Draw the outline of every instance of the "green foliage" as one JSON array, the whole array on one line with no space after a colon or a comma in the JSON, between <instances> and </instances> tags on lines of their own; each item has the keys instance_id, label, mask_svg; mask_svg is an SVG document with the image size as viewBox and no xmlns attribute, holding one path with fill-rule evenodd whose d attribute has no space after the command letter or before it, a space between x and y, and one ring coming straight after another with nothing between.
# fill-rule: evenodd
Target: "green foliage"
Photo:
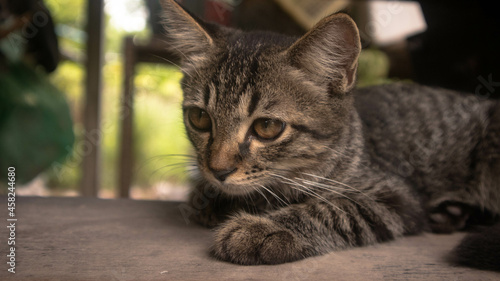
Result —
<instances>
[{"instance_id":1,"label":"green foliage","mask_svg":"<svg viewBox=\"0 0 500 281\"><path fill-rule=\"evenodd\" d=\"M170 181L181 182L185 181L185 170L181 167L171 170L169 166L180 162L184 159L173 157L164 157L160 155L177 154L185 154L189 152L189 145L184 133L182 122L180 80L183 76L176 68L156 65L139 65L135 80L134 123L135 163L135 184L141 186L149 186L158 181ZM102 182L103 188L112 189L117 185L117 179L116 168L118 164L118 136L122 114L120 107L121 84L122 78L122 64L118 61L107 62L103 70L104 80L102 118L101 128L102 132ZM83 70L80 65L70 62L64 62L51 78L52 82L65 92L75 117L75 131L77 138L75 145L76 151L84 140L81 118L81 111L83 104L82 87ZM80 166L81 156L75 151L64 165L63 177L51 170L48 174L50 187L61 189L77 189L80 179Z\"/></svg>"},{"instance_id":2,"label":"green foliage","mask_svg":"<svg viewBox=\"0 0 500 281\"><path fill-rule=\"evenodd\" d=\"M59 162L53 164L51 168L46 171L45 174L47 181L47 186L54 190L78 190L81 177L81 154L75 149L75 145L71 154L66 157L63 161ZM74 126L75 140L75 144L79 144L82 143L83 137L83 128L81 123L75 123Z\"/></svg>"},{"instance_id":3,"label":"green foliage","mask_svg":"<svg viewBox=\"0 0 500 281\"><path fill-rule=\"evenodd\" d=\"M81 65L70 61L63 61L58 67L55 72L50 75L51 82L58 88L65 93L66 98L71 110L72 118L74 123L75 143L74 147L77 147L76 144L82 143L83 138L82 109L84 69ZM81 156L76 151L72 151L71 155L66 158L64 162L60 163L55 163L46 173L47 181L47 185L53 189L59 189L64 190L68 189L77 190L81 175Z\"/></svg>"},{"instance_id":4,"label":"green foliage","mask_svg":"<svg viewBox=\"0 0 500 281\"><path fill-rule=\"evenodd\" d=\"M388 83L391 81L387 77L389 69L389 61L386 55L381 50L373 49L366 49L361 52L358 62L358 73L357 86L362 87L380 84Z\"/></svg>"},{"instance_id":5,"label":"green foliage","mask_svg":"<svg viewBox=\"0 0 500 281\"><path fill-rule=\"evenodd\" d=\"M149 184L159 181L170 181L181 182L186 179L184 166L177 166L176 164L183 163L186 159L177 157L170 157L166 155L189 153L189 146L184 130L182 119L180 80L182 76L179 71L174 68L144 65L140 67L139 74L134 82L137 88L136 113L135 133L134 138L141 145L135 147L135 157L137 161L136 174L138 183Z\"/></svg>"},{"instance_id":6,"label":"green foliage","mask_svg":"<svg viewBox=\"0 0 500 281\"><path fill-rule=\"evenodd\" d=\"M76 105L82 97L83 90L82 85L83 87L84 70L81 65L70 61L65 61L60 64L56 70L50 77L51 82L56 85L60 88L65 90L66 97L71 105Z\"/></svg>"},{"instance_id":7,"label":"green foliage","mask_svg":"<svg viewBox=\"0 0 500 281\"><path fill-rule=\"evenodd\" d=\"M56 31L59 36L59 40L60 46L70 52L77 52L84 48L84 22L86 14L85 12L87 1L81 0L45 0L44 2L51 12L54 21L56 25Z\"/></svg>"},{"instance_id":8,"label":"green foliage","mask_svg":"<svg viewBox=\"0 0 500 281\"><path fill-rule=\"evenodd\" d=\"M77 28L81 27L86 15L84 5L88 2L85 0L45 0L44 2L51 12L53 18L56 23L68 25Z\"/></svg>"}]
</instances>

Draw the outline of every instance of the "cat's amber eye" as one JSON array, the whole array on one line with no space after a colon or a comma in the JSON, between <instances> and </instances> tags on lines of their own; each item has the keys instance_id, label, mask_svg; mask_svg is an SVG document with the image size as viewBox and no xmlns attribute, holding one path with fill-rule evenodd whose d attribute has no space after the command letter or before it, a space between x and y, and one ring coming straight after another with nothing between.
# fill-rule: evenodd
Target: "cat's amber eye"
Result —
<instances>
[{"instance_id":1,"label":"cat's amber eye","mask_svg":"<svg viewBox=\"0 0 500 281\"><path fill-rule=\"evenodd\" d=\"M212 124L211 119L208 113L205 111L199 108L190 108L188 111L188 118L191 124L194 128L199 130L202 131L209 131L211 128Z\"/></svg>"},{"instance_id":2,"label":"cat's amber eye","mask_svg":"<svg viewBox=\"0 0 500 281\"><path fill-rule=\"evenodd\" d=\"M266 140L272 140L278 137L283 131L285 127L285 123L279 120L271 119L265 119L261 118L263 119L258 119L254 122L253 127L253 129L256 135L260 138Z\"/></svg>"}]
</instances>

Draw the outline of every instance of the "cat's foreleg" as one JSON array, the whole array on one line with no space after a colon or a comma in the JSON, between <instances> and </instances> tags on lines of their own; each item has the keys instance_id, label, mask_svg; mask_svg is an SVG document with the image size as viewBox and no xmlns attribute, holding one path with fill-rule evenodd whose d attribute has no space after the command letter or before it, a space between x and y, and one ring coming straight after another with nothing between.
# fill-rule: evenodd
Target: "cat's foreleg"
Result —
<instances>
[{"instance_id":1,"label":"cat's foreleg","mask_svg":"<svg viewBox=\"0 0 500 281\"><path fill-rule=\"evenodd\" d=\"M413 220L412 215L402 209L413 208L396 195L392 194L384 200L370 199L359 197L355 199L337 198L326 202L316 198L312 198L303 203L293 205L259 216L244 213L240 213L223 223L216 231L215 243L212 250L213 255L222 260L240 264L277 264L302 259L306 257L324 254L331 251L356 246L366 245L389 240L407 233L418 231L418 225Z\"/></svg>"}]
</instances>

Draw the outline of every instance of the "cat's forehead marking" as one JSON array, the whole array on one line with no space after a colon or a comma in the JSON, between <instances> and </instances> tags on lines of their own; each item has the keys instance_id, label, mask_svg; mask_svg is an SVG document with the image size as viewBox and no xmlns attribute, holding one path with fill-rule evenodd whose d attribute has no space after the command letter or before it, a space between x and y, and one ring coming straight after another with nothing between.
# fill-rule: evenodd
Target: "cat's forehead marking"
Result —
<instances>
[{"instance_id":1,"label":"cat's forehead marking","mask_svg":"<svg viewBox=\"0 0 500 281\"><path fill-rule=\"evenodd\" d=\"M250 116L253 114L257 107L261 98L261 95L259 91L254 91L251 96L251 98L248 104L247 113L248 111L248 116Z\"/></svg>"},{"instance_id":2,"label":"cat's forehead marking","mask_svg":"<svg viewBox=\"0 0 500 281\"><path fill-rule=\"evenodd\" d=\"M215 63L215 69L209 81L210 89L205 94L204 100L207 101L207 105L218 108L225 107L233 107L239 103L240 99L246 97L245 93L254 88L256 81L256 76L258 75L259 61L259 48L249 50L241 45L240 41L230 46L219 58ZM255 105L255 97L254 102Z\"/></svg>"}]
</instances>

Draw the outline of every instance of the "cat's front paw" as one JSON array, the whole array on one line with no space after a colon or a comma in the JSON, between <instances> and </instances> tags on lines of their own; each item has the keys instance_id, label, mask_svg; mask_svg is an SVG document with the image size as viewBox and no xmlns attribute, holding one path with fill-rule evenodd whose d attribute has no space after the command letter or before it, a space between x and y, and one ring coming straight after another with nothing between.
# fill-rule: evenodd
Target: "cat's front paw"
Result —
<instances>
[{"instance_id":1,"label":"cat's front paw","mask_svg":"<svg viewBox=\"0 0 500 281\"><path fill-rule=\"evenodd\" d=\"M303 258L304 247L297 236L287 229L267 218L248 214L241 214L224 223L216 232L215 243L212 249L212 254L217 258L222 260L244 265L267 264L276 264L288 262Z\"/></svg>"}]
</instances>

